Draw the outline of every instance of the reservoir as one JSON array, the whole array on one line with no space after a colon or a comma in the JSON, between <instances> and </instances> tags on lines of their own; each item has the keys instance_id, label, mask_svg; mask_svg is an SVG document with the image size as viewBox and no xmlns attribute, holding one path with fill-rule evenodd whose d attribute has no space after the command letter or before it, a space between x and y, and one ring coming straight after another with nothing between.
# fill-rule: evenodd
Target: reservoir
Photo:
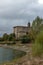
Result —
<instances>
[{"instance_id":1,"label":"reservoir","mask_svg":"<svg viewBox=\"0 0 43 65\"><path fill-rule=\"evenodd\" d=\"M0 63L8 62L13 60L13 59L21 57L21 56L25 55L25 52L21 51L19 51L9 48L0 47Z\"/></svg>"}]
</instances>

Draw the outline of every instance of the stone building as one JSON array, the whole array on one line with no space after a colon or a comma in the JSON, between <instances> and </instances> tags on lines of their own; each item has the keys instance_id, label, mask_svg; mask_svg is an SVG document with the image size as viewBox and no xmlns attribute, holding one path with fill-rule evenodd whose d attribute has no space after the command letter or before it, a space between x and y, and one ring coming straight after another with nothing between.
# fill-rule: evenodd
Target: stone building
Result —
<instances>
[{"instance_id":1,"label":"stone building","mask_svg":"<svg viewBox=\"0 0 43 65\"><path fill-rule=\"evenodd\" d=\"M17 26L13 27L13 33L15 33L17 39L18 38L22 36L25 35L29 32L30 27L30 23L29 22L27 26Z\"/></svg>"}]
</instances>

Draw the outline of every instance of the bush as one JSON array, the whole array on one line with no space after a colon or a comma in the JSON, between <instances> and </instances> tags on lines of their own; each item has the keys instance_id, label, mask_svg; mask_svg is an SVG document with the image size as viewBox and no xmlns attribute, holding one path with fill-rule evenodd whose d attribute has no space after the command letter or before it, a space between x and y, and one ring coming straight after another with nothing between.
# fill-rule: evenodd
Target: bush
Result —
<instances>
[{"instance_id":1,"label":"bush","mask_svg":"<svg viewBox=\"0 0 43 65\"><path fill-rule=\"evenodd\" d=\"M21 38L21 42L24 43L29 43L30 42L30 38L28 36L24 36Z\"/></svg>"},{"instance_id":2,"label":"bush","mask_svg":"<svg viewBox=\"0 0 43 65\"><path fill-rule=\"evenodd\" d=\"M33 56L42 56L43 54L43 32L40 32L37 37L34 44L33 43L32 52Z\"/></svg>"}]
</instances>

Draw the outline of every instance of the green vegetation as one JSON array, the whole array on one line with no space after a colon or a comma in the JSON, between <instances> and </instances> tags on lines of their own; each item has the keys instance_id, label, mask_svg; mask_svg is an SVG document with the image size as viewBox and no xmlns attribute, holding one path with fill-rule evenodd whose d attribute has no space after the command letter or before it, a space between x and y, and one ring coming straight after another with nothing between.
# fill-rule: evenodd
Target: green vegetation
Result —
<instances>
[{"instance_id":1,"label":"green vegetation","mask_svg":"<svg viewBox=\"0 0 43 65\"><path fill-rule=\"evenodd\" d=\"M16 34L12 33L8 35L7 33L4 33L2 37L0 37L0 43L2 44L6 44L11 45L15 44L15 35Z\"/></svg>"},{"instance_id":2,"label":"green vegetation","mask_svg":"<svg viewBox=\"0 0 43 65\"><path fill-rule=\"evenodd\" d=\"M25 44L25 43L29 43L31 40L27 35L23 35L25 36L21 37L21 42Z\"/></svg>"},{"instance_id":3,"label":"green vegetation","mask_svg":"<svg viewBox=\"0 0 43 65\"><path fill-rule=\"evenodd\" d=\"M36 34L35 29L34 31L32 27L31 27L29 32L27 36L30 38L32 44L32 41L33 43L36 37Z\"/></svg>"},{"instance_id":4,"label":"green vegetation","mask_svg":"<svg viewBox=\"0 0 43 65\"><path fill-rule=\"evenodd\" d=\"M35 32L36 32L35 39L35 40L32 47L32 55L34 56L38 56L39 57L43 56L43 19L39 17L35 17L37 18L33 21L32 27Z\"/></svg>"},{"instance_id":5,"label":"green vegetation","mask_svg":"<svg viewBox=\"0 0 43 65\"><path fill-rule=\"evenodd\" d=\"M14 41L15 39L15 34L13 33L11 33L8 38L9 41Z\"/></svg>"},{"instance_id":6,"label":"green vegetation","mask_svg":"<svg viewBox=\"0 0 43 65\"><path fill-rule=\"evenodd\" d=\"M7 42L9 35L6 33L4 33L2 39L3 37L3 41L5 41L6 40Z\"/></svg>"},{"instance_id":7,"label":"green vegetation","mask_svg":"<svg viewBox=\"0 0 43 65\"><path fill-rule=\"evenodd\" d=\"M43 31L41 31L37 36L36 40L35 38L35 43L33 44L32 51L33 56L37 56L41 57L43 54Z\"/></svg>"},{"instance_id":8,"label":"green vegetation","mask_svg":"<svg viewBox=\"0 0 43 65\"><path fill-rule=\"evenodd\" d=\"M35 18L35 21L34 19L32 25L33 31L34 29L37 35L42 29L43 31L43 19L38 16Z\"/></svg>"}]
</instances>

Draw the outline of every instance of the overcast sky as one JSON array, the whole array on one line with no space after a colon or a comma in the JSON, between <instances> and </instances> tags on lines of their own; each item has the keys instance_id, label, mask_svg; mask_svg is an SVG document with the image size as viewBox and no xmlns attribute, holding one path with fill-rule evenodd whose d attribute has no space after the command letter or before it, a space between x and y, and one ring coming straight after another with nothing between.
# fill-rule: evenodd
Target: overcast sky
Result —
<instances>
[{"instance_id":1,"label":"overcast sky","mask_svg":"<svg viewBox=\"0 0 43 65\"><path fill-rule=\"evenodd\" d=\"M7 33L11 33L12 31L13 26L24 25L28 25L26 24L30 21L31 23L33 19L37 16L39 16L43 18L43 0L0 0L0 35L7 32Z\"/></svg>"}]
</instances>

